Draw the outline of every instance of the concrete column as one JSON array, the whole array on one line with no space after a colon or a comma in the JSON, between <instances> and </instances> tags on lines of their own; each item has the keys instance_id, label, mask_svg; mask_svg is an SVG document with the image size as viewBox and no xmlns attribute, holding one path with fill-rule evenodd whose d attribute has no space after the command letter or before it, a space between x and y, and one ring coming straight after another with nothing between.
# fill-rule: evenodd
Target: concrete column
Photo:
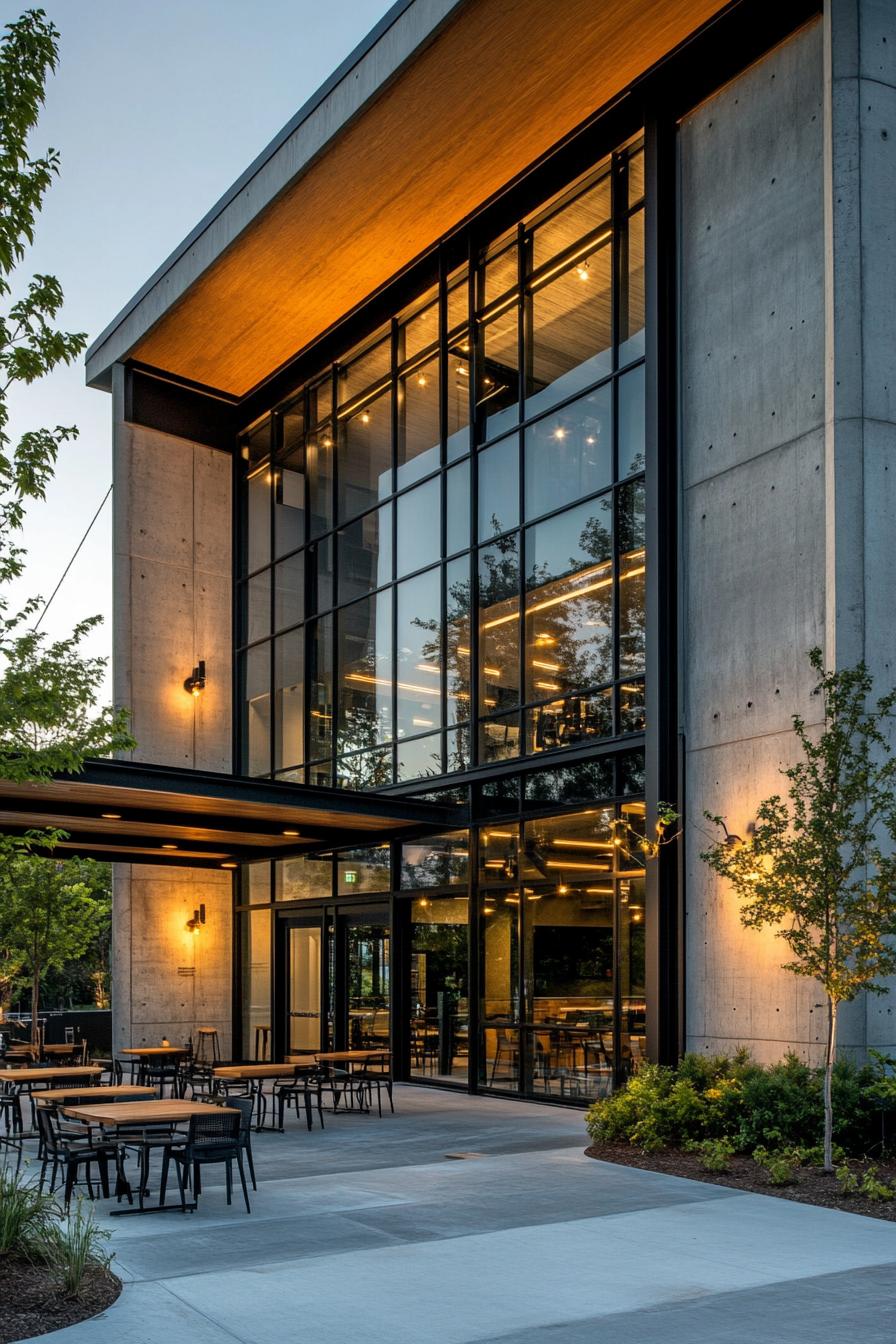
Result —
<instances>
[{"instance_id":1,"label":"concrete column","mask_svg":"<svg viewBox=\"0 0 896 1344\"><path fill-rule=\"evenodd\" d=\"M826 624L829 661L843 667L864 658L880 693L892 687L896 665L896 625L894 619L896 556L893 533L896 505L896 271L896 8L890 0L827 0L824 27L826 214L826 404L825 437L828 567L836 577L828 592ZM891 1053L896 1046L896 1011L893 992L885 997L870 996L852 1010L864 1016L868 1045Z\"/></svg>"},{"instance_id":2,"label":"concrete column","mask_svg":"<svg viewBox=\"0 0 896 1344\"><path fill-rule=\"evenodd\" d=\"M124 369L116 368L113 389L114 513L113 675L115 700L131 708L133 733L138 743L132 759L165 765L224 772L231 768L231 461L226 454L124 421ZM230 1054L231 1012L232 877L226 872L117 864L114 868L112 986L114 1047L156 1042L165 1034L176 1043L194 1034L197 1026L216 1026L225 1056ZM199 698L186 694L182 683L200 657L206 659L207 687ZM195 937L184 926L199 902L207 906L207 926Z\"/></svg>"},{"instance_id":3,"label":"concrete column","mask_svg":"<svg viewBox=\"0 0 896 1344\"><path fill-rule=\"evenodd\" d=\"M737 901L698 858L713 836L703 810L724 814L732 831L743 834L758 801L781 788L778 768L794 759L791 714L818 721L806 651L824 641L828 589L825 523L825 372L823 26L816 21L757 63L685 119L680 134L681 183L682 709L686 748L686 1030L689 1049L729 1052L744 1044L761 1060L778 1059L788 1047L817 1059L825 1029L816 986L779 969L785 951L779 939L741 928Z\"/></svg>"}]
</instances>

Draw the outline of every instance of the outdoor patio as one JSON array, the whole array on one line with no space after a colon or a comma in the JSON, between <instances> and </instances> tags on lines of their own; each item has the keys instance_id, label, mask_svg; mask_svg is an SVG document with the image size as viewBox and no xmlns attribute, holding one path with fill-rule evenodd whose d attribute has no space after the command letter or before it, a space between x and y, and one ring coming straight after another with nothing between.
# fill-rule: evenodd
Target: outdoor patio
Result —
<instances>
[{"instance_id":1,"label":"outdoor patio","mask_svg":"<svg viewBox=\"0 0 896 1344\"><path fill-rule=\"evenodd\" d=\"M227 1208L221 1170L209 1169L197 1213L108 1219L115 1202L99 1203L126 1288L106 1315L58 1333L61 1344L207 1344L224 1339L266 1344L292 1339L451 1344L502 1339L509 1344L578 1344L771 1341L778 1344L858 1335L867 1344L891 1341L896 1277L896 1225L594 1161L584 1156L583 1113L555 1107L465 1096L427 1088L397 1087L396 1114L336 1114L310 1132L291 1115L284 1134L264 1132L252 1136L259 1187L247 1217L238 1194Z\"/></svg>"}]
</instances>

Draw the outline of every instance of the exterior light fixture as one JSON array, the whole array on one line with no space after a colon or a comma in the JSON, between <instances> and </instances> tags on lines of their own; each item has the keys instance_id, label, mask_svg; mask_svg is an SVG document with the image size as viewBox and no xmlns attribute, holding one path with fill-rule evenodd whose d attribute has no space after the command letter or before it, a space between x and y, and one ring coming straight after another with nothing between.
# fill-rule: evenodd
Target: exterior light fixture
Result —
<instances>
[{"instance_id":1,"label":"exterior light fixture","mask_svg":"<svg viewBox=\"0 0 896 1344\"><path fill-rule=\"evenodd\" d=\"M193 916L186 924L187 929L197 936L201 928L206 922L206 909L204 904L200 904L198 908L194 910Z\"/></svg>"},{"instance_id":2,"label":"exterior light fixture","mask_svg":"<svg viewBox=\"0 0 896 1344\"><path fill-rule=\"evenodd\" d=\"M185 691L197 698L201 692L205 688L206 682L206 667L204 659L200 659L197 664L193 669L191 675L186 678L183 683Z\"/></svg>"}]
</instances>

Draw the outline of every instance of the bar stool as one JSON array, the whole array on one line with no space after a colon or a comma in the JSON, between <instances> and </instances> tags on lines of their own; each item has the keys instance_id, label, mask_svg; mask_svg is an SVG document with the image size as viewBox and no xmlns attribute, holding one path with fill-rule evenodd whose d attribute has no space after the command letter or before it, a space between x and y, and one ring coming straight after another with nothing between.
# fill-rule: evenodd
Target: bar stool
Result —
<instances>
[{"instance_id":1,"label":"bar stool","mask_svg":"<svg viewBox=\"0 0 896 1344\"><path fill-rule=\"evenodd\" d=\"M209 1027L198 1027L197 1032L198 1041L194 1058L196 1063L203 1064L215 1064L221 1060L217 1029Z\"/></svg>"},{"instance_id":2,"label":"bar stool","mask_svg":"<svg viewBox=\"0 0 896 1344\"><path fill-rule=\"evenodd\" d=\"M267 1062L269 1058L268 1050L271 1029L269 1025L256 1025L255 1030L255 1042L254 1057L257 1062Z\"/></svg>"}]
</instances>

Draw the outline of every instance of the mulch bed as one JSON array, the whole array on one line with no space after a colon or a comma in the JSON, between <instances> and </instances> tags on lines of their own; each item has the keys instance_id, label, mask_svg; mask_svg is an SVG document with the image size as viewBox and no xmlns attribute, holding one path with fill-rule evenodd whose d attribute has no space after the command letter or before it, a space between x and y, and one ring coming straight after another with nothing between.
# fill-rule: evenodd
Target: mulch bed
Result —
<instances>
[{"instance_id":1,"label":"mulch bed","mask_svg":"<svg viewBox=\"0 0 896 1344\"><path fill-rule=\"evenodd\" d=\"M586 1149L587 1156L600 1160L729 1187L746 1192L763 1194L864 1215L888 1221L896 1221L896 1200L875 1202L860 1194L843 1195L834 1175L826 1175L818 1168L804 1167L796 1170L794 1184L778 1187L771 1185L764 1170L748 1156L736 1156L731 1159L729 1173L711 1173L702 1169L700 1155L672 1148L646 1153L626 1144L598 1143ZM864 1162L851 1160L849 1164L860 1180L868 1166L875 1166L880 1181L896 1182L896 1165L889 1162Z\"/></svg>"},{"instance_id":2,"label":"mulch bed","mask_svg":"<svg viewBox=\"0 0 896 1344\"><path fill-rule=\"evenodd\" d=\"M88 1272L81 1297L75 1298L62 1296L58 1291L46 1267L16 1258L3 1256L0 1260L0 1344L6 1344L44 1334L75 1324L97 1314L112 1304L118 1297L122 1286L119 1280L108 1270L96 1270Z\"/></svg>"}]
</instances>

